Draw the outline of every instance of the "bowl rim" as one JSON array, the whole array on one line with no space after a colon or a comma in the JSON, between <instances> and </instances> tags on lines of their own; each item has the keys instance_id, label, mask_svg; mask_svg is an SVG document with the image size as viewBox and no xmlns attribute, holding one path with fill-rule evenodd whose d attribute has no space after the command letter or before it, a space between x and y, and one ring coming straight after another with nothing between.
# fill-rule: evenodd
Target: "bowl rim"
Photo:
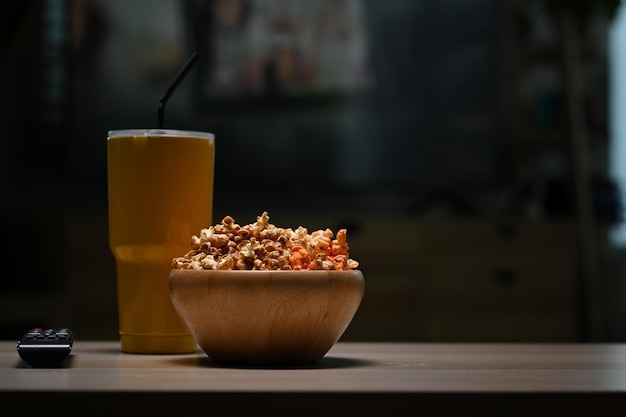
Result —
<instances>
[{"instance_id":1,"label":"bowl rim","mask_svg":"<svg viewBox=\"0 0 626 417\"><path fill-rule=\"evenodd\" d=\"M357 269L353 270L243 270L218 270L208 269L204 270L186 269L171 269L169 276L169 281L205 279L230 281L255 282L270 280L279 280L283 282L313 281L340 282L352 281L364 283L365 279L363 272Z\"/></svg>"},{"instance_id":2,"label":"bowl rim","mask_svg":"<svg viewBox=\"0 0 626 417\"><path fill-rule=\"evenodd\" d=\"M228 273L232 272L241 273L269 273L267 272L276 273L346 273L363 272L359 269L341 270L284 270L280 269L270 270L240 270L230 269L226 270L212 269L194 269L176 268L172 268L171 271L199 272L223 272Z\"/></svg>"}]
</instances>

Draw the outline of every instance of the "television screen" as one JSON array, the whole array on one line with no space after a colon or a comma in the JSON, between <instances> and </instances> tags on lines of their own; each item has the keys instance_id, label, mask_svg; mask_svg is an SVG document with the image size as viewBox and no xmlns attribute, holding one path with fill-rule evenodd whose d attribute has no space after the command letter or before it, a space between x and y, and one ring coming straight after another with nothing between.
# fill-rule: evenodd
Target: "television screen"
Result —
<instances>
[{"instance_id":1,"label":"television screen","mask_svg":"<svg viewBox=\"0 0 626 417\"><path fill-rule=\"evenodd\" d=\"M156 102L192 53L198 52L198 63L168 102L165 117L166 127L205 130L217 134L216 189L258 190L261 183L273 187L272 193L261 193L260 199L278 193L288 194L341 192L352 189L365 195L379 189L397 189L400 196L443 191L465 193L493 182L496 177L495 102L496 66L494 5L488 0L457 2L362 0L173 0L165 2L111 0L106 2L89 2L95 10L82 26L84 32L72 42L82 46L74 69L73 134L69 162L73 173L105 176L104 136L108 129L150 127L156 125Z\"/></svg>"}]
</instances>

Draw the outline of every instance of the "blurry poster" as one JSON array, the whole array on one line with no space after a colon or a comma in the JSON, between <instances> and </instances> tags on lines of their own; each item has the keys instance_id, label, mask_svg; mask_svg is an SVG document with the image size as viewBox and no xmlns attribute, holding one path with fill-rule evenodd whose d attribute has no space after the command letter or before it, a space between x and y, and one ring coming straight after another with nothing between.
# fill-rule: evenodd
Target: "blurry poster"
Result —
<instances>
[{"instance_id":1,"label":"blurry poster","mask_svg":"<svg viewBox=\"0 0 626 417\"><path fill-rule=\"evenodd\" d=\"M368 65L368 36L361 0L212 0L198 3L193 11L197 27L197 43L201 46L200 57L204 56L201 81L205 98L236 97L243 95L265 95L277 93L287 96L326 93L348 94L363 91L371 83Z\"/></svg>"}]
</instances>

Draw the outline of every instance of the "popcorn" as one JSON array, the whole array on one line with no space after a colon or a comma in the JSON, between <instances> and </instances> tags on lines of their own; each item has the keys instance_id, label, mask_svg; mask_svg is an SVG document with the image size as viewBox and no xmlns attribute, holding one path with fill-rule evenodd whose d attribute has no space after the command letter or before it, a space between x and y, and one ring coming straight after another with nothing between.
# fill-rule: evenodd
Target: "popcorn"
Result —
<instances>
[{"instance_id":1,"label":"popcorn","mask_svg":"<svg viewBox=\"0 0 626 417\"><path fill-rule=\"evenodd\" d=\"M340 229L335 237L331 229L313 231L310 235L307 229L301 226L296 229L277 227L269 222L268 212L264 212L255 223L239 226L231 216L226 216L220 223L201 230L198 236L194 235L191 239L191 249L186 255L172 259L172 268L177 269L214 270L352 270L358 268L359 262L349 258L349 246L346 239L347 229Z\"/></svg>"}]
</instances>

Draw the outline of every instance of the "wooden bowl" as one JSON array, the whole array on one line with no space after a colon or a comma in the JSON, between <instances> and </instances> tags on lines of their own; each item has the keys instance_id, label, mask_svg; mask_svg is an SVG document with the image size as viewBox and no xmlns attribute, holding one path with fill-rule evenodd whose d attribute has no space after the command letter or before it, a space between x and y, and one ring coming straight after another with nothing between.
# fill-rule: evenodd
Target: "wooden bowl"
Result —
<instances>
[{"instance_id":1,"label":"wooden bowl","mask_svg":"<svg viewBox=\"0 0 626 417\"><path fill-rule=\"evenodd\" d=\"M236 364L261 365L295 365L315 362L322 358L344 333L360 305L364 292L364 278L360 270L338 271L281 271L194 270L172 269L169 279L169 288L174 307L203 351L216 362Z\"/></svg>"}]
</instances>

